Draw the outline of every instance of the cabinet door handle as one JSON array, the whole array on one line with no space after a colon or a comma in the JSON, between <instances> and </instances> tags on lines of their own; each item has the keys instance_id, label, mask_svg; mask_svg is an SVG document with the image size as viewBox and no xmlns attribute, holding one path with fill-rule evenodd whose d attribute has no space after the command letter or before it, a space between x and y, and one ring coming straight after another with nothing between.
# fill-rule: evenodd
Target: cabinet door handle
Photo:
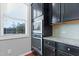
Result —
<instances>
[{"instance_id":1,"label":"cabinet door handle","mask_svg":"<svg viewBox=\"0 0 79 59\"><path fill-rule=\"evenodd\" d=\"M55 49L52 50L55 51Z\"/></svg>"},{"instance_id":2,"label":"cabinet door handle","mask_svg":"<svg viewBox=\"0 0 79 59\"><path fill-rule=\"evenodd\" d=\"M49 42L48 43L49 45Z\"/></svg>"},{"instance_id":3,"label":"cabinet door handle","mask_svg":"<svg viewBox=\"0 0 79 59\"><path fill-rule=\"evenodd\" d=\"M68 48L68 51L70 51L70 48Z\"/></svg>"}]
</instances>

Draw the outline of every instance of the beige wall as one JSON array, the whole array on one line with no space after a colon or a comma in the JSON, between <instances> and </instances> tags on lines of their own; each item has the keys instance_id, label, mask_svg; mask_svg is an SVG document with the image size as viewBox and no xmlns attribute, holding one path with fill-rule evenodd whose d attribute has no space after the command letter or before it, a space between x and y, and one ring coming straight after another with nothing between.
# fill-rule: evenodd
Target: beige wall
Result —
<instances>
[{"instance_id":1,"label":"beige wall","mask_svg":"<svg viewBox=\"0 0 79 59\"><path fill-rule=\"evenodd\" d=\"M0 43L0 56L17 56L22 55L31 50L31 38L27 37L29 38L25 37L23 38L18 38L14 39L16 38L7 40L1 40Z\"/></svg>"},{"instance_id":2,"label":"beige wall","mask_svg":"<svg viewBox=\"0 0 79 59\"><path fill-rule=\"evenodd\" d=\"M6 35L3 35L3 33L2 32L4 31L2 29L3 28L3 25L1 24L2 22L1 22L1 19L3 20L3 18L0 19L0 25L1 27L0 28L1 30L0 30L0 56L18 56L18 55L22 55L31 50L31 16L30 15L31 15L31 5L30 4L25 4L28 5L29 7L28 7L28 15L27 15L27 18L28 20L27 21L28 21L28 27L27 27L27 35L7 35L7 36ZM0 12L0 15L2 15L3 13ZM2 4L2 7L3 7L3 4ZM1 6L1 4L0 5ZM4 5L5 6L5 4ZM1 7L0 8L1 9ZM4 9L4 8L3 8ZM5 10L6 10L6 9ZM0 17L1 17L1 16Z\"/></svg>"},{"instance_id":3,"label":"beige wall","mask_svg":"<svg viewBox=\"0 0 79 59\"><path fill-rule=\"evenodd\" d=\"M53 25L53 36L57 37L61 37L73 39L79 39L79 20L75 20L77 21L72 21L66 22L63 24Z\"/></svg>"}]
</instances>

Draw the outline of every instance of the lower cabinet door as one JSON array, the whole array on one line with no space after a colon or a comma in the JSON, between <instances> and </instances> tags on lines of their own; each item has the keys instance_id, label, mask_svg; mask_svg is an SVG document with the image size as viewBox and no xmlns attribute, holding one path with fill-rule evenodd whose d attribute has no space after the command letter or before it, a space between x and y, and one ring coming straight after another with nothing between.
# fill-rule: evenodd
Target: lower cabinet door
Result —
<instances>
[{"instance_id":1,"label":"lower cabinet door","mask_svg":"<svg viewBox=\"0 0 79 59\"><path fill-rule=\"evenodd\" d=\"M69 56L69 54L65 52L59 50L57 51L56 52L56 56Z\"/></svg>"},{"instance_id":2,"label":"lower cabinet door","mask_svg":"<svg viewBox=\"0 0 79 59\"><path fill-rule=\"evenodd\" d=\"M55 56L55 48L49 46L45 46L44 49L44 56Z\"/></svg>"}]
</instances>

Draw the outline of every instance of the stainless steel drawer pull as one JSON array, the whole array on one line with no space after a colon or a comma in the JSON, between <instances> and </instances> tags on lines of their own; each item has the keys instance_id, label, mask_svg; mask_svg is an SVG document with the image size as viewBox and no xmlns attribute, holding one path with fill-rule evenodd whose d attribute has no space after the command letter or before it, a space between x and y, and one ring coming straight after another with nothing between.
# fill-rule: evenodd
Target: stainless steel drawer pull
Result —
<instances>
[{"instance_id":1,"label":"stainless steel drawer pull","mask_svg":"<svg viewBox=\"0 0 79 59\"><path fill-rule=\"evenodd\" d=\"M68 51L70 51L70 48L68 48Z\"/></svg>"},{"instance_id":2,"label":"stainless steel drawer pull","mask_svg":"<svg viewBox=\"0 0 79 59\"><path fill-rule=\"evenodd\" d=\"M49 42L48 43L49 45Z\"/></svg>"},{"instance_id":3,"label":"stainless steel drawer pull","mask_svg":"<svg viewBox=\"0 0 79 59\"><path fill-rule=\"evenodd\" d=\"M52 50L55 51L55 49Z\"/></svg>"}]
</instances>

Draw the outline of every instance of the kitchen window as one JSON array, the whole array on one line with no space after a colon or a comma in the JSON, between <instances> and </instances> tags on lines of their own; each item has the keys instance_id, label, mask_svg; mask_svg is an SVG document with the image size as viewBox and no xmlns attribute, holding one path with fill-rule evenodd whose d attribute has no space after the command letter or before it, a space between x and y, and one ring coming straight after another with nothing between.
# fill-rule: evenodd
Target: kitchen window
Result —
<instances>
[{"instance_id":1,"label":"kitchen window","mask_svg":"<svg viewBox=\"0 0 79 59\"><path fill-rule=\"evenodd\" d=\"M30 9L29 11L30 7L29 8L30 4L20 3L0 3L1 8L0 6L1 11L0 9L1 14L0 12L1 16L0 14L0 36L5 36L5 33L8 37L10 34L14 36L14 35L18 34L19 37L19 34L23 34L20 36L24 35L25 37L25 35L29 36L30 35L29 32L29 27L30 29L29 25L30 27L29 22L30 22L29 20L29 16L30 14L29 13ZM9 35L8 36L8 34L9 34Z\"/></svg>"},{"instance_id":2,"label":"kitchen window","mask_svg":"<svg viewBox=\"0 0 79 59\"><path fill-rule=\"evenodd\" d=\"M5 18L3 23L4 27L3 30L4 28L4 34L25 34L25 26L26 20L25 22L26 18L26 6L23 4L18 3L20 4L17 3L16 5L16 3L12 4L7 4L7 9L5 10L8 10L4 13L3 17L4 15L4 19Z\"/></svg>"},{"instance_id":3,"label":"kitchen window","mask_svg":"<svg viewBox=\"0 0 79 59\"><path fill-rule=\"evenodd\" d=\"M6 17L5 15L6 20L4 22L4 34L25 34L25 21L23 20L18 19L14 19L10 17Z\"/></svg>"}]
</instances>

